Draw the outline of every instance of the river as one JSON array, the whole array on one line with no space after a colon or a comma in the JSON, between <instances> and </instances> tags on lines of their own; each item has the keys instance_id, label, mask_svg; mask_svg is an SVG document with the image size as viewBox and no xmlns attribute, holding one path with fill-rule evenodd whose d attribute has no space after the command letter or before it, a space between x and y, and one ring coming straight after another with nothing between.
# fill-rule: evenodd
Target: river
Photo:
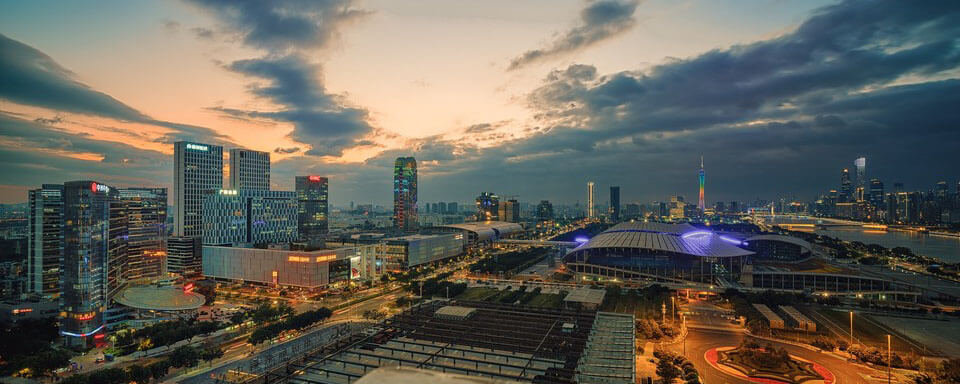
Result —
<instances>
[{"instance_id":1,"label":"river","mask_svg":"<svg viewBox=\"0 0 960 384\"><path fill-rule=\"evenodd\" d=\"M960 238L926 234L915 232L866 230L861 228L851 227L841 227L826 229L816 229L814 233L837 238L847 241L859 241L866 244L878 244L887 248L904 247L911 249L915 254L936 258L945 262L952 263L960 263ZM771 219L770 215L762 218L769 224L785 223L796 224L829 224L829 221L823 221L817 218L776 215Z\"/></svg>"}]
</instances>

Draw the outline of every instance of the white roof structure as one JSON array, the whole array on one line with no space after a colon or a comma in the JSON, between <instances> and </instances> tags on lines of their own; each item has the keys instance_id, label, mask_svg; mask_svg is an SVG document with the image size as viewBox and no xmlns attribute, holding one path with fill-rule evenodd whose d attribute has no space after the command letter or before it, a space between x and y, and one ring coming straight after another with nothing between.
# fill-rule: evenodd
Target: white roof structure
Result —
<instances>
[{"instance_id":1,"label":"white roof structure","mask_svg":"<svg viewBox=\"0 0 960 384\"><path fill-rule=\"evenodd\" d=\"M733 257L750 255L754 252L740 248L734 244L740 244L740 240L718 235L709 230L696 228L688 224L678 224L651 222L626 222L617 225L595 236L587 242L570 252L576 252L589 249L600 248L638 248L707 257Z\"/></svg>"},{"instance_id":2,"label":"white roof structure","mask_svg":"<svg viewBox=\"0 0 960 384\"><path fill-rule=\"evenodd\" d=\"M137 309L163 311L181 311L197 309L205 303L205 297L199 293L191 292L185 292L181 287L145 285L146 286L137 286L128 288L120 292L115 298L117 302L125 306Z\"/></svg>"},{"instance_id":3,"label":"white roof structure","mask_svg":"<svg viewBox=\"0 0 960 384\"><path fill-rule=\"evenodd\" d=\"M809 251L813 248L810 243L806 241L796 237L776 234L762 234L746 238L744 241L748 243L752 241L775 241L784 242L796 245Z\"/></svg>"},{"instance_id":4,"label":"white roof structure","mask_svg":"<svg viewBox=\"0 0 960 384\"><path fill-rule=\"evenodd\" d=\"M499 221L486 221L482 222L472 222L437 226L440 228L445 228L454 229L471 232L476 235L476 241L481 242L496 240L523 231L523 227L519 224L515 223Z\"/></svg>"},{"instance_id":5,"label":"white roof structure","mask_svg":"<svg viewBox=\"0 0 960 384\"><path fill-rule=\"evenodd\" d=\"M477 310L473 308L459 306L444 306L435 311L434 316L438 318L450 320L463 320L468 318Z\"/></svg>"},{"instance_id":6,"label":"white roof structure","mask_svg":"<svg viewBox=\"0 0 960 384\"><path fill-rule=\"evenodd\" d=\"M603 301L607 290L599 289L593 289L585 288L583 289L578 289L570 291L564 299L565 302L585 303L587 304L600 305Z\"/></svg>"}]
</instances>

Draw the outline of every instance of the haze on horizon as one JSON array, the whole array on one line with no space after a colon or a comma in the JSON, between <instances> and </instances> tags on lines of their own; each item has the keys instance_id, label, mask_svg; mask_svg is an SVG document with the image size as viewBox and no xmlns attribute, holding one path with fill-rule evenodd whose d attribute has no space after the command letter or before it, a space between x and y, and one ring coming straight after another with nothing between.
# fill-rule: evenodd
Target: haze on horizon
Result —
<instances>
[{"instance_id":1,"label":"haze on horizon","mask_svg":"<svg viewBox=\"0 0 960 384\"><path fill-rule=\"evenodd\" d=\"M392 165L396 156L415 156L419 163L420 201L471 201L481 190L564 203L585 200L586 181L595 181L602 197L608 185L621 185L622 202L664 200L675 193L695 198L700 155L705 156L708 202L782 197L808 199L839 184L840 170L865 155L868 177L904 183L908 190L926 190L942 179L955 186L960 176L960 109L960 3L876 1L688 1L584 0L490 1L454 4L441 0L401 3L380 0L307 2L287 0L269 2L212 0L56 2L2 0L0 32L0 202L25 202L28 189L69 180L93 179L117 186L172 185L173 141L188 140L273 152L273 188L291 190L295 174L328 175L332 203L389 202Z\"/></svg>"}]
</instances>

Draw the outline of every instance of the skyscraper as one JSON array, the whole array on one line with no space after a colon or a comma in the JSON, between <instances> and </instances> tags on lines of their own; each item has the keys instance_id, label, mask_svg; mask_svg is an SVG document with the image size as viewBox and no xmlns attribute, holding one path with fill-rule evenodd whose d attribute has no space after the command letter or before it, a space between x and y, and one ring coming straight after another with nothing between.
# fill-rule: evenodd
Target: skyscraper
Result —
<instances>
[{"instance_id":1,"label":"skyscraper","mask_svg":"<svg viewBox=\"0 0 960 384\"><path fill-rule=\"evenodd\" d=\"M860 157L854 160L854 164L856 168L856 191L855 195L856 201L864 201L866 198L867 189L866 170L866 161L865 157Z\"/></svg>"},{"instance_id":2,"label":"skyscraper","mask_svg":"<svg viewBox=\"0 0 960 384\"><path fill-rule=\"evenodd\" d=\"M298 230L300 238L314 245L318 244L328 232L328 178L319 176L297 176L295 180L298 209Z\"/></svg>"},{"instance_id":3,"label":"skyscraper","mask_svg":"<svg viewBox=\"0 0 960 384\"><path fill-rule=\"evenodd\" d=\"M216 190L206 194L203 206L203 245L255 245L293 242L297 240L298 224L298 204L295 192L287 191L253 190Z\"/></svg>"},{"instance_id":4,"label":"skyscraper","mask_svg":"<svg viewBox=\"0 0 960 384\"><path fill-rule=\"evenodd\" d=\"M41 188L29 191L28 249L27 260L27 291L54 297L59 295L60 289L59 281L61 259L63 251L63 185L53 184L44 184Z\"/></svg>"},{"instance_id":5,"label":"skyscraper","mask_svg":"<svg viewBox=\"0 0 960 384\"><path fill-rule=\"evenodd\" d=\"M176 236L197 237L202 236L202 215L204 192L222 189L223 185L223 170L222 147L220 146L181 141L175 143L174 194L175 213L174 222L174 232Z\"/></svg>"},{"instance_id":6,"label":"skyscraper","mask_svg":"<svg viewBox=\"0 0 960 384\"><path fill-rule=\"evenodd\" d=\"M841 185L838 198L838 202L847 202L851 200L852 196L852 187L851 183L849 170L847 168L843 168L841 176Z\"/></svg>"},{"instance_id":7,"label":"skyscraper","mask_svg":"<svg viewBox=\"0 0 960 384\"><path fill-rule=\"evenodd\" d=\"M499 197L493 193L487 192L483 192L476 198L477 214L477 221L495 221L499 219Z\"/></svg>"},{"instance_id":8,"label":"skyscraper","mask_svg":"<svg viewBox=\"0 0 960 384\"><path fill-rule=\"evenodd\" d=\"M393 189L394 195L394 208L393 219L395 229L406 232L416 231L418 225L417 202L417 169L416 160L412 157L399 157L395 160Z\"/></svg>"},{"instance_id":9,"label":"skyscraper","mask_svg":"<svg viewBox=\"0 0 960 384\"><path fill-rule=\"evenodd\" d=\"M454 215L459 213L458 204L455 202L448 202L447 204L447 208L449 213Z\"/></svg>"},{"instance_id":10,"label":"skyscraper","mask_svg":"<svg viewBox=\"0 0 960 384\"><path fill-rule=\"evenodd\" d=\"M882 181L878 179L872 179L870 182L870 191L869 195L871 204L876 208L884 208L884 185Z\"/></svg>"},{"instance_id":11,"label":"skyscraper","mask_svg":"<svg viewBox=\"0 0 960 384\"><path fill-rule=\"evenodd\" d=\"M513 222L519 222L519 214L520 210L518 201L514 199L509 199L511 200L499 202L499 207L498 217L500 221Z\"/></svg>"},{"instance_id":12,"label":"skyscraper","mask_svg":"<svg viewBox=\"0 0 960 384\"><path fill-rule=\"evenodd\" d=\"M199 237L180 237L174 236L167 239L167 272L189 277L198 276L201 272L201 263L202 239Z\"/></svg>"},{"instance_id":13,"label":"skyscraper","mask_svg":"<svg viewBox=\"0 0 960 384\"><path fill-rule=\"evenodd\" d=\"M611 219L615 222L620 220L620 186L611 186L610 189L610 207L609 207Z\"/></svg>"},{"instance_id":14,"label":"skyscraper","mask_svg":"<svg viewBox=\"0 0 960 384\"><path fill-rule=\"evenodd\" d=\"M591 181L587 183L588 190L587 193L587 217L592 219L595 215L594 187L595 183Z\"/></svg>"},{"instance_id":15,"label":"skyscraper","mask_svg":"<svg viewBox=\"0 0 960 384\"><path fill-rule=\"evenodd\" d=\"M553 220L554 215L553 206L549 201L545 200L541 200L537 207L537 221L548 221Z\"/></svg>"},{"instance_id":16,"label":"skyscraper","mask_svg":"<svg viewBox=\"0 0 960 384\"><path fill-rule=\"evenodd\" d=\"M240 190L270 190L270 153L237 148L234 148L230 150L230 166L229 170L230 178L230 185L231 189Z\"/></svg>"},{"instance_id":17,"label":"skyscraper","mask_svg":"<svg viewBox=\"0 0 960 384\"><path fill-rule=\"evenodd\" d=\"M126 217L116 189L94 181L72 181L64 184L63 201L64 231L64 250L61 267L60 295L60 331L68 345L86 345L94 335L104 327L104 312L114 294L120 290L124 281L122 270L126 257Z\"/></svg>"},{"instance_id":18,"label":"skyscraper","mask_svg":"<svg viewBox=\"0 0 960 384\"><path fill-rule=\"evenodd\" d=\"M128 233L127 264L126 278L132 280L158 277L165 272L167 229L166 223L167 213L167 188L127 188L119 190L119 198L123 204L127 220Z\"/></svg>"},{"instance_id":19,"label":"skyscraper","mask_svg":"<svg viewBox=\"0 0 960 384\"><path fill-rule=\"evenodd\" d=\"M699 180L699 193L698 208L702 213L706 209L705 196L705 174L703 158L701 155L701 165L698 176Z\"/></svg>"}]
</instances>

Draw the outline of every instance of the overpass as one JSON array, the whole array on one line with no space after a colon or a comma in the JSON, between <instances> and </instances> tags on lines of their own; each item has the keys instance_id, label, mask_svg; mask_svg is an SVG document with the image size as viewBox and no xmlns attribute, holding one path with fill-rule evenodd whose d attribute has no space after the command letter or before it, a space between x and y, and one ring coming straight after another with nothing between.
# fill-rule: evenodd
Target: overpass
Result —
<instances>
[{"instance_id":1,"label":"overpass","mask_svg":"<svg viewBox=\"0 0 960 384\"><path fill-rule=\"evenodd\" d=\"M494 243L507 244L532 245L541 245L561 247L565 247L574 248L580 245L581 243L570 241L562 241L540 240L530 240L508 239L497 239Z\"/></svg>"},{"instance_id":2,"label":"overpass","mask_svg":"<svg viewBox=\"0 0 960 384\"><path fill-rule=\"evenodd\" d=\"M777 226L788 229L801 228L810 228L821 229L841 227L852 227L861 228L869 230L886 230L889 226L882 224L856 223L844 223L835 222L831 223L816 223L818 224L810 223L767 223L768 225Z\"/></svg>"}]
</instances>

